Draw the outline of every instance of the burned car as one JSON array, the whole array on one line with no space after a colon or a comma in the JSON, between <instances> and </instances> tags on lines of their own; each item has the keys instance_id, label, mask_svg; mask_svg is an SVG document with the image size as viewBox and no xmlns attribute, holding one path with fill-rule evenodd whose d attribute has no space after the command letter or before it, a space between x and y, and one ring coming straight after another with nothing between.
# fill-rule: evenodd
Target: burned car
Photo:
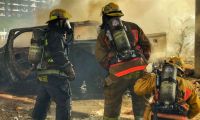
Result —
<instances>
[{"instance_id":1,"label":"burned car","mask_svg":"<svg viewBox=\"0 0 200 120\"><path fill-rule=\"evenodd\" d=\"M74 65L77 75L76 80L71 83L73 94L75 98L87 98L91 96L98 98L102 97L101 92L102 94L102 88L101 82L106 73L99 65L95 59L94 53L95 45L95 39L96 39L98 23L94 21L86 21L82 22L75 22L71 24L74 29L74 38L73 45L69 48L71 53L69 53L71 61ZM1 69L0 73L1 78L1 82L5 82L14 84L18 84L18 88L28 89L29 92L34 93L35 89L37 89L36 76L35 72L32 68L31 64L28 60L28 52L32 35L32 32L36 29L46 29L48 26L36 26L38 27L21 28L13 29L9 32L6 45L1 48L1 53L0 57L1 61Z\"/></svg>"}]
</instances>

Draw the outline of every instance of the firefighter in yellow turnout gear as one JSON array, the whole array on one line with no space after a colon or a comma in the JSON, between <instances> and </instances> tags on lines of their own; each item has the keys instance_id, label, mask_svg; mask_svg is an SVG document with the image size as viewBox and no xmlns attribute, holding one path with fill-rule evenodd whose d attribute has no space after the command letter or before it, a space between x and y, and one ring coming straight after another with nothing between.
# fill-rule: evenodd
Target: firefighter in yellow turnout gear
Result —
<instances>
[{"instance_id":1,"label":"firefighter in yellow turnout gear","mask_svg":"<svg viewBox=\"0 0 200 120\"><path fill-rule=\"evenodd\" d=\"M120 113L122 101L122 96L126 90L131 90L131 92L133 103L135 119L137 120L141 120L143 115L143 111L145 107L144 101L143 97L138 97L132 90L133 85L136 81L142 75L146 65L146 60L148 60L150 55L150 45L149 41L139 26L133 23L120 20L120 17L124 15L117 4L113 3L108 3L102 10L102 23L101 27L100 32L97 39L95 55L97 60L103 68L107 70L109 74L105 80L104 89L105 102L104 105L104 120L118 120Z\"/></svg>"},{"instance_id":2,"label":"firefighter in yellow turnout gear","mask_svg":"<svg viewBox=\"0 0 200 120\"><path fill-rule=\"evenodd\" d=\"M70 25L68 21L68 20L71 16L65 10L61 9L53 9L50 14L48 23L48 27L43 36L43 38L37 37L37 35L36 34L34 39L38 39L35 42L35 44L33 39L33 45L35 49L30 49L33 50L42 50L36 54L35 55L39 55L40 57L39 61L36 66L37 70L38 79L40 86L34 109L32 115L33 120L45 120L49 106L50 106L50 101L53 100L56 104L56 120L70 120L71 110L71 93L69 80L70 81L75 79L75 75L74 71L73 66L69 61L66 47L67 46L67 42L72 40L72 37L71 37L73 33ZM30 55L29 59L32 58ZM38 45L40 47L35 47ZM34 51L32 51L33 53L34 54Z\"/></svg>"},{"instance_id":3,"label":"firefighter in yellow turnout gear","mask_svg":"<svg viewBox=\"0 0 200 120\"><path fill-rule=\"evenodd\" d=\"M182 77L184 72L183 61L178 57L171 57L169 61L169 63L176 67L178 69L177 76L176 81L177 79L177 98L176 102L180 107L181 105L182 111L186 114L180 114L180 110L176 110L177 113L173 112L172 113L168 112L169 113L158 111L157 115L159 119L158 120L162 119L165 120L187 120L188 118L190 119L196 116L200 111L200 100L195 90L195 89L190 81L183 78ZM153 120L153 116L154 112L153 111L153 107L156 103L155 102L157 98L158 95L160 100L161 96L162 98L161 94L160 96L155 93L157 93L155 89L156 89L156 83L157 75L153 73L146 73L145 75L136 82L134 86L134 90L137 95L141 95L141 96L149 93L153 93L154 91L154 98L152 102L148 105L147 106L144 113L144 120ZM168 89L170 88L169 86Z\"/></svg>"}]
</instances>

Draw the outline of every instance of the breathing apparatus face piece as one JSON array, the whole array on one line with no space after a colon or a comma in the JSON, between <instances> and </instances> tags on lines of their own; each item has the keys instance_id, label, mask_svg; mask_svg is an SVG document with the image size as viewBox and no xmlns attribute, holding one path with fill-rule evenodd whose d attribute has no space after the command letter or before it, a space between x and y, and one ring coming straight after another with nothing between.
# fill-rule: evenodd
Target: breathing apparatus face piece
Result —
<instances>
[{"instance_id":1,"label":"breathing apparatus face piece","mask_svg":"<svg viewBox=\"0 0 200 120\"><path fill-rule=\"evenodd\" d=\"M107 22L108 30L106 31L109 31L110 37L108 37L110 41L113 41L116 47L116 50L119 52L124 52L128 50L131 50L131 46L129 40L125 31L127 31L124 29L126 29L121 20L120 21L120 17L114 17L110 18Z\"/></svg>"},{"instance_id":2,"label":"breathing apparatus face piece","mask_svg":"<svg viewBox=\"0 0 200 120\"><path fill-rule=\"evenodd\" d=\"M71 28L70 22L66 19L60 19L56 21L56 26L60 28L68 29L72 29Z\"/></svg>"},{"instance_id":3,"label":"breathing apparatus face piece","mask_svg":"<svg viewBox=\"0 0 200 120\"><path fill-rule=\"evenodd\" d=\"M171 64L165 63L162 69L160 90L160 102L165 103L163 104L168 105L174 103L176 98L176 91L177 83L176 79L177 75L177 68Z\"/></svg>"},{"instance_id":4,"label":"breathing apparatus face piece","mask_svg":"<svg viewBox=\"0 0 200 120\"><path fill-rule=\"evenodd\" d=\"M56 29L60 29L68 32L71 31L72 31L72 29L69 21L67 20L69 19L62 19L58 18L60 19L56 19L48 22L48 24L50 27L51 28Z\"/></svg>"}]
</instances>

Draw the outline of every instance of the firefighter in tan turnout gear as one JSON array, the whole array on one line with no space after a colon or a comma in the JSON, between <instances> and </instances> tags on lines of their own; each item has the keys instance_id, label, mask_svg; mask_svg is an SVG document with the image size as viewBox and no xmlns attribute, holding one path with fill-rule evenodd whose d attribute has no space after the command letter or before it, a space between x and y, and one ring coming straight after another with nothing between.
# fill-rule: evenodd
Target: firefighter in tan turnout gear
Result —
<instances>
[{"instance_id":1,"label":"firefighter in tan turnout gear","mask_svg":"<svg viewBox=\"0 0 200 120\"><path fill-rule=\"evenodd\" d=\"M100 65L106 69L110 73L105 80L104 91L105 98L104 113L104 120L118 120L120 113L122 101L122 97L124 93L127 89L132 91L132 86L136 81L137 79L141 77L145 68L150 55L150 43L140 27L134 23L122 21L120 18L124 15L117 4L113 3L108 3L102 10L102 23L99 35L98 36L96 46L96 58ZM133 92L131 92L134 110L134 115L136 120L141 120L143 115L143 111L145 107L145 105L143 97L139 97Z\"/></svg>"},{"instance_id":2,"label":"firefighter in tan turnout gear","mask_svg":"<svg viewBox=\"0 0 200 120\"><path fill-rule=\"evenodd\" d=\"M178 57L171 57L167 63L162 67L162 71L161 72L156 74L152 73L147 73L135 83L134 90L137 95L144 95L148 93L154 93L154 97L150 104L146 107L144 114L144 120L185 120L190 119L196 116L200 111L200 100L198 95L195 90L195 89L190 81L183 78L182 77L184 73L183 61Z\"/></svg>"},{"instance_id":3,"label":"firefighter in tan turnout gear","mask_svg":"<svg viewBox=\"0 0 200 120\"><path fill-rule=\"evenodd\" d=\"M50 12L47 30L35 30L34 33L30 49L29 50L29 60L33 62L36 66L39 84L40 84L40 87L32 115L33 120L45 120L47 113L51 100L53 100L56 104L56 120L70 120L71 110L71 94L70 85L69 81L70 81L75 79L75 75L73 67L68 58L67 46L69 41L71 41L73 33L68 20L70 16L65 10L61 9L55 9Z\"/></svg>"}]
</instances>

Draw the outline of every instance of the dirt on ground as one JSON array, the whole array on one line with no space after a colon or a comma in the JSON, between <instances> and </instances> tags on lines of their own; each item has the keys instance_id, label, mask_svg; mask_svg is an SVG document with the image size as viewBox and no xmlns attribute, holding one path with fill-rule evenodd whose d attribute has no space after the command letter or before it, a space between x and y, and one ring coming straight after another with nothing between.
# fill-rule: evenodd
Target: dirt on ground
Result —
<instances>
[{"instance_id":1,"label":"dirt on ground","mask_svg":"<svg viewBox=\"0 0 200 120\"><path fill-rule=\"evenodd\" d=\"M1 98L0 99L0 120L31 120L31 114L34 104L34 102L24 102L24 101ZM74 100L76 101L72 101L72 120L102 120L103 113L104 101L102 100ZM124 97L123 105L122 110L121 116L122 120L132 120L133 116L131 111L131 107L130 100L128 97ZM48 114L47 119L48 120L54 120L55 118L55 103L52 102L51 107ZM35 100L33 98L29 98L27 99L31 99Z\"/></svg>"},{"instance_id":2,"label":"dirt on ground","mask_svg":"<svg viewBox=\"0 0 200 120\"><path fill-rule=\"evenodd\" d=\"M18 96L2 93L4 94L0 94L0 120L31 120L31 114L34 104L36 96ZM102 100L97 100L93 99L95 100L73 100L72 103L72 120L102 120L104 104L103 98ZM133 118L131 107L131 100L129 96L124 96L123 100L123 104L121 112L121 120L134 120ZM55 118L55 103L52 103L47 118L47 120L54 120ZM197 79L190 78L190 79L194 84L196 86L199 93L200 89L200 85ZM200 120L200 114L199 114L192 120Z\"/></svg>"}]
</instances>

